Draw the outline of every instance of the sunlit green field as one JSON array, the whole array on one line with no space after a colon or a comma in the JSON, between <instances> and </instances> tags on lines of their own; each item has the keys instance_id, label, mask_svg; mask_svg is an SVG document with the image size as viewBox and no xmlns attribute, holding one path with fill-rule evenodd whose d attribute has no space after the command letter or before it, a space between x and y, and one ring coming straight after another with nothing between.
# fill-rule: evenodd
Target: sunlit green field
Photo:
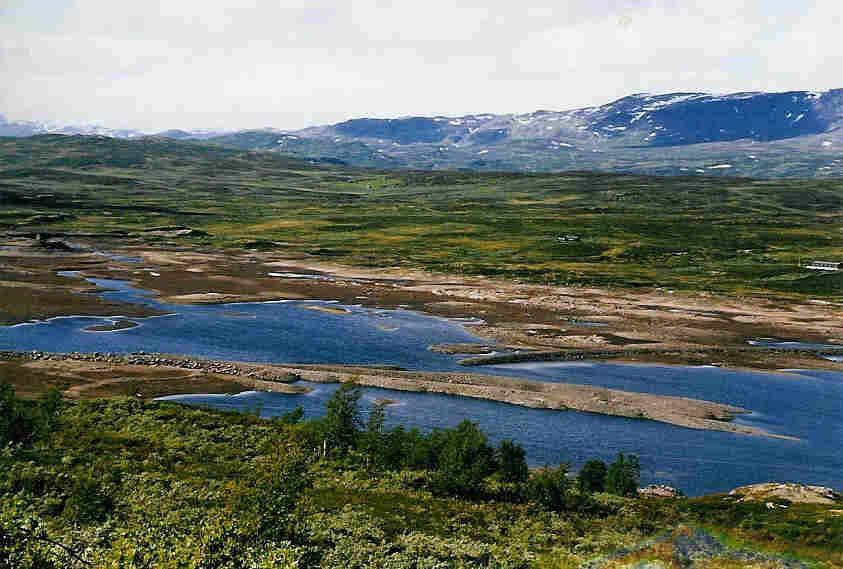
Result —
<instances>
[{"instance_id":1,"label":"sunlit green field","mask_svg":"<svg viewBox=\"0 0 843 569\"><path fill-rule=\"evenodd\" d=\"M377 266L407 266L452 273L502 276L536 282L665 287L679 289L836 297L843 295L842 274L819 274L799 268L800 261L843 259L843 181L679 178L583 173L541 175L455 172L388 172L356 169L175 141L129 141L99 138L46 136L27 139L0 139L0 226L10 231L107 233L152 243L229 248L253 248L310 254L354 264ZM146 229L181 225L202 231L176 238L151 235Z\"/></svg>"}]
</instances>

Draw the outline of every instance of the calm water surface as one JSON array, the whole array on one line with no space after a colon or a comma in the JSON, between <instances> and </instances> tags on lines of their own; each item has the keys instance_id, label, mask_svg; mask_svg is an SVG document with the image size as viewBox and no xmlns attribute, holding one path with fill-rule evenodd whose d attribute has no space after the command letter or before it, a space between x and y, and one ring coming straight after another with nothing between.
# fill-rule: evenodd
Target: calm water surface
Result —
<instances>
[{"instance_id":1,"label":"calm water surface","mask_svg":"<svg viewBox=\"0 0 843 569\"><path fill-rule=\"evenodd\" d=\"M563 381L660 394L689 396L738 405L754 411L740 422L801 438L795 441L685 429L659 423L572 412L537 410L467 398L366 388L367 406L379 396L399 401L387 409L388 423L416 426L422 429L452 426L465 418L478 422L494 442L509 437L524 445L533 465L569 461L576 467L589 458L611 459L618 450L641 455L644 482L665 482L692 494L726 490L742 484L771 480L789 480L843 487L843 373L796 370L779 373L758 373L706 367L635 365L584 362L486 366L471 371L532 378L541 381ZM121 281L91 279L110 290L102 295L115 300L142 302L170 313L165 316L135 319L139 327L110 332L92 332L84 329L120 318L66 317L0 328L0 349L102 352L166 352L221 359L294 363L392 364L415 370L462 370L454 356L429 352L428 344L483 341L459 323L404 310L384 310L307 301L189 306L166 305ZM306 396L248 392L236 396L192 395L167 398L185 403L239 410L259 409L263 416L277 415L302 405L309 417L319 416L336 385L314 384ZM347 309L345 314L332 314L312 308L324 305Z\"/></svg>"}]
</instances>

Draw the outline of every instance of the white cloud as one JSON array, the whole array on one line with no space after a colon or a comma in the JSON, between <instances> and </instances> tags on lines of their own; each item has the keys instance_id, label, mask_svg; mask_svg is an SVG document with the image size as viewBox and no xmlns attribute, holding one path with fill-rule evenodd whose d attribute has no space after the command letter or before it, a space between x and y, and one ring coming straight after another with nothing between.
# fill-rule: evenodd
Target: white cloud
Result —
<instances>
[{"instance_id":1,"label":"white cloud","mask_svg":"<svg viewBox=\"0 0 843 569\"><path fill-rule=\"evenodd\" d=\"M709 0L703 3L677 0L476 1L345 0L217 1L9 0L0 10L0 110L13 118L99 123L153 130L172 127L234 128L268 126L292 128L357 116L529 111L539 108L560 109L599 103L634 92L820 89L843 86L843 55L838 37L843 18L843 4L835 0Z\"/></svg>"}]
</instances>

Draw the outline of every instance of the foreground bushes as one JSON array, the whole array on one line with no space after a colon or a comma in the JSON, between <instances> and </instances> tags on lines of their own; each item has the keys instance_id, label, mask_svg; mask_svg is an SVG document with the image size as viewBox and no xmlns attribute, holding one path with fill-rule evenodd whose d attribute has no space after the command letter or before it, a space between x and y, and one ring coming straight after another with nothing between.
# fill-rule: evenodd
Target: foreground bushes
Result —
<instances>
[{"instance_id":1,"label":"foreground bushes","mask_svg":"<svg viewBox=\"0 0 843 569\"><path fill-rule=\"evenodd\" d=\"M311 485L309 458L302 451L295 434L283 426L244 416L218 414L129 400L115 402L95 401L61 405L49 397L37 403L18 400L13 396L4 398L5 410L12 409L28 428L10 431L27 435L9 437L0 455L0 565L1 569L101 567L278 567L281 560L298 563L306 552L295 511L303 494Z\"/></svg>"},{"instance_id":2,"label":"foreground bushes","mask_svg":"<svg viewBox=\"0 0 843 569\"><path fill-rule=\"evenodd\" d=\"M6 399L38 428L0 450L0 569L162 568L377 567L525 567L534 565L537 554L579 558L594 551L623 546L643 537L658 523L658 514L645 524L627 500L600 495L583 502L563 467L528 471L522 447L506 440L494 449L476 425L466 422L455 428L426 434L404 429L384 430L382 412L361 420L354 386L343 387L324 420L306 421L298 411L275 420L135 400L93 401L53 404Z\"/></svg>"}]
</instances>

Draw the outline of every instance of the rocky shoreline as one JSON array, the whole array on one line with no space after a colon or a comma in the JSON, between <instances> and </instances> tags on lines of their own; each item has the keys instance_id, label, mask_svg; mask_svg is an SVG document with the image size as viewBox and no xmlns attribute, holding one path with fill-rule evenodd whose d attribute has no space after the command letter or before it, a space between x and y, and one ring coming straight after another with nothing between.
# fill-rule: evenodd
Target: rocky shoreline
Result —
<instances>
[{"instance_id":1,"label":"rocky shoreline","mask_svg":"<svg viewBox=\"0 0 843 569\"><path fill-rule=\"evenodd\" d=\"M236 362L140 352L128 354L100 353L81 353L77 352L65 353L57 353L38 351L0 351L0 361L15 361L23 360L35 362L48 362L52 361L94 363L103 363L115 366L144 366L152 368L172 368L223 376L228 376L240 386L256 390L282 392L299 392L306 391L299 388L293 388L290 384L301 378L289 370L281 370L267 366Z\"/></svg>"},{"instance_id":2,"label":"rocky shoreline","mask_svg":"<svg viewBox=\"0 0 843 569\"><path fill-rule=\"evenodd\" d=\"M256 377L271 381L280 381L285 382L294 381L298 378L287 373L274 375L264 366L220 360L213 360L155 353L135 352L128 354L104 353L97 352L85 353L80 352L58 353L39 351L19 351L8 350L0 352L0 360L13 360L26 359L34 361L45 360L52 360L96 362L126 365L166 366L226 375Z\"/></svg>"}]
</instances>

